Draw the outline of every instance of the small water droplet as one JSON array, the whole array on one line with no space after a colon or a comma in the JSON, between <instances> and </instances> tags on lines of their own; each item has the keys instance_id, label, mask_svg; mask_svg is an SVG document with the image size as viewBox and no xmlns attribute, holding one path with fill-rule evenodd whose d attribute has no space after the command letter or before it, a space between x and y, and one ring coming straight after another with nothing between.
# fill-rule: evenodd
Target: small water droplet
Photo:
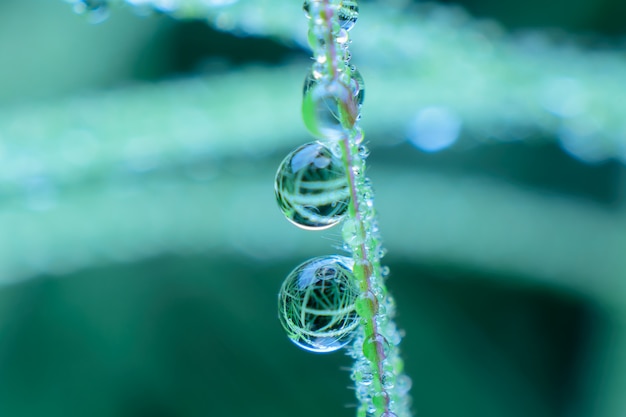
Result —
<instances>
[{"instance_id":1,"label":"small water droplet","mask_svg":"<svg viewBox=\"0 0 626 417\"><path fill-rule=\"evenodd\" d=\"M396 388L398 392L399 395L404 395L410 391L412 385L412 381L410 377L409 378L406 374L402 374L397 377L396 384Z\"/></svg>"},{"instance_id":2,"label":"small water droplet","mask_svg":"<svg viewBox=\"0 0 626 417\"><path fill-rule=\"evenodd\" d=\"M373 395L372 400L372 404L379 409L384 409L387 404L388 404L389 400L389 396L386 392L382 391L384 392L378 392Z\"/></svg>"},{"instance_id":3,"label":"small water droplet","mask_svg":"<svg viewBox=\"0 0 626 417\"><path fill-rule=\"evenodd\" d=\"M365 386L370 386L372 383L374 378L373 375L372 371L371 371L368 366L367 369L363 369L359 374L357 378L357 382L362 385Z\"/></svg>"},{"instance_id":4,"label":"small water droplet","mask_svg":"<svg viewBox=\"0 0 626 417\"><path fill-rule=\"evenodd\" d=\"M325 47L326 43L326 35L322 27L318 26L313 26L309 29L307 39L309 44L313 51L321 51ZM325 61L326 58L325 54L321 54L321 55Z\"/></svg>"},{"instance_id":5,"label":"small water droplet","mask_svg":"<svg viewBox=\"0 0 626 417\"><path fill-rule=\"evenodd\" d=\"M351 66L350 71L350 83L357 106L362 106L365 96L365 83L363 77L360 72L355 66Z\"/></svg>"},{"instance_id":6,"label":"small water droplet","mask_svg":"<svg viewBox=\"0 0 626 417\"><path fill-rule=\"evenodd\" d=\"M347 31L345 29L341 28L335 38L336 42L342 45L345 44L347 44L349 40L349 36Z\"/></svg>"},{"instance_id":7,"label":"small water droplet","mask_svg":"<svg viewBox=\"0 0 626 417\"><path fill-rule=\"evenodd\" d=\"M367 318L372 316L377 313L378 307L378 301L375 295L371 291L367 291L360 294L355 303L355 307L358 314L362 317Z\"/></svg>"},{"instance_id":8,"label":"small water droplet","mask_svg":"<svg viewBox=\"0 0 626 417\"><path fill-rule=\"evenodd\" d=\"M382 379L382 385L383 389L388 390L392 389L395 385L395 375L391 372L388 371L383 374Z\"/></svg>"},{"instance_id":9,"label":"small water droplet","mask_svg":"<svg viewBox=\"0 0 626 417\"><path fill-rule=\"evenodd\" d=\"M352 132L352 139L357 146L363 142L365 136L363 131L361 128L357 126Z\"/></svg>"},{"instance_id":10,"label":"small water droplet","mask_svg":"<svg viewBox=\"0 0 626 417\"><path fill-rule=\"evenodd\" d=\"M339 23L342 29L344 29L347 31L351 30L354 26L358 18L359 12L358 4L356 0L342 0L341 5L338 11Z\"/></svg>"},{"instance_id":11,"label":"small water droplet","mask_svg":"<svg viewBox=\"0 0 626 417\"><path fill-rule=\"evenodd\" d=\"M389 267L385 265L386 266L381 266L380 273L381 271L381 275L383 278L387 278L388 277L390 273L390 269Z\"/></svg>"},{"instance_id":12,"label":"small water droplet","mask_svg":"<svg viewBox=\"0 0 626 417\"><path fill-rule=\"evenodd\" d=\"M297 226L309 230L320 230L328 228L338 223L346 214L350 199L348 181L342 161L334 155L327 146L318 142L313 142L304 145L291 152L280 165L275 178L275 194L279 207L288 220Z\"/></svg>"},{"instance_id":13,"label":"small water droplet","mask_svg":"<svg viewBox=\"0 0 626 417\"><path fill-rule=\"evenodd\" d=\"M279 318L290 339L297 345L307 350L317 352L330 352L341 348L351 341L359 322L354 305L358 292L352 272L353 260L339 255L314 258L298 266L288 275L281 288L279 295Z\"/></svg>"},{"instance_id":14,"label":"small water droplet","mask_svg":"<svg viewBox=\"0 0 626 417\"><path fill-rule=\"evenodd\" d=\"M346 219L343 225L342 230L342 234L344 241L350 245L351 247L355 247L362 244L364 241L364 233L361 226L359 222L353 219Z\"/></svg>"},{"instance_id":15,"label":"small water droplet","mask_svg":"<svg viewBox=\"0 0 626 417\"><path fill-rule=\"evenodd\" d=\"M363 353L366 358L375 363L381 354L380 359L384 359L388 355L389 349L389 343L382 335L378 334L376 335L371 335L367 338L365 340L363 344Z\"/></svg>"}]
</instances>

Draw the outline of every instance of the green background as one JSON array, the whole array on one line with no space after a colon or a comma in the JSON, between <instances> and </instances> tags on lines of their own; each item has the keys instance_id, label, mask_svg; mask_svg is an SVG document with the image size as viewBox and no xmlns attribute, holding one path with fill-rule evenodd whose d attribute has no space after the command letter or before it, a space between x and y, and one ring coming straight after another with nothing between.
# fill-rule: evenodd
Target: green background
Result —
<instances>
[{"instance_id":1,"label":"green background","mask_svg":"<svg viewBox=\"0 0 626 417\"><path fill-rule=\"evenodd\" d=\"M287 340L276 318L276 295L284 276L305 258L333 252L340 243L340 231L317 235L291 228L273 205L272 184L274 171L290 147L280 147L253 157L247 154L216 162L207 157L207 165L218 164L221 184L230 189L229 196L217 193L204 200L208 214L197 221L220 224L223 215L246 220L224 233L224 245L146 251L139 248L99 248L113 254L107 261L52 271L33 266L27 280L3 286L0 292L0 417L58 416L181 417L204 416L351 416L354 403L348 372L349 358L342 354L316 355L299 350ZM490 178L509 184L516 189L558 196L610 211L624 209L624 167L614 160L590 165L572 158L549 140L475 145L481 141L469 137L462 145L434 154L424 153L404 142L387 145L385 136L371 137L370 172L378 194L381 229L390 253L383 259L392 270L388 284L398 303L398 324L407 332L402 346L417 416L432 417L600 416L615 417L626 415L626 401L619 392L626 387L619 361L626 346L621 269L616 269L614 279L597 283L597 292L587 292L584 286L568 285L568 275L546 282L540 269L520 274L517 268L479 266L456 256L428 256L412 246L429 247L409 226L424 201L437 196L419 194L407 186L396 193L394 170L418 170L442 176ZM215 31L202 22L178 21L163 15L137 16L126 9L114 10L108 21L92 26L62 1L6 0L0 3L0 112L87 94L104 94L108 91L203 74L227 73L251 65L272 66L307 57L308 52L266 39L240 37ZM525 1L468 0L463 4L477 18L492 18L517 34L534 28L551 33L571 33L587 47L618 45L626 32L626 4L619 0ZM119 177L118 181L151 192L151 182L173 174L156 169L141 177ZM92 214L84 209L79 219L68 217L59 226L71 229ZM262 194L237 185L250 180L268 184ZM246 246L249 238L266 244L266 253L257 253ZM478 220L467 229L479 237L485 226ZM0 191L5 209L15 203L9 192ZM304 134L293 139L293 148L310 139ZM124 213L111 213L111 222L124 222ZM106 189L108 185L86 182L85 188ZM129 233L151 233L128 224ZM550 230L529 239L550 239ZM18 256L30 263L26 246ZM3 146L20 146L1 136ZM260 94L262 83L249 95ZM280 253L293 244L299 249ZM188 215L172 209L171 216ZM31 231L11 230L17 236ZM291 118L301 117L295 108Z\"/></svg>"}]
</instances>

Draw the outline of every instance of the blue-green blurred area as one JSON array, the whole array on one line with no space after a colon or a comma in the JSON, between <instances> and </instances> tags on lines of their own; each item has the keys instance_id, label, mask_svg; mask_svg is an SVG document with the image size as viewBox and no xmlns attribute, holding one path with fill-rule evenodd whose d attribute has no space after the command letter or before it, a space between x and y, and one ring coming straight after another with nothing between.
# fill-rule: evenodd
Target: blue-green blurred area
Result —
<instances>
[{"instance_id":1,"label":"blue-green blurred area","mask_svg":"<svg viewBox=\"0 0 626 417\"><path fill-rule=\"evenodd\" d=\"M247 119L265 111L263 97L274 106L266 73L285 71L283 65L300 60L304 79L307 53L291 44L218 32L202 21L180 21L156 12L141 17L126 7L113 9L108 20L94 25L63 1L7 0L0 2L0 131L25 133L18 138L0 134L0 309L0 417L36 417L351 416L355 413L347 355L312 355L289 343L276 318L277 291L286 273L307 258L339 250L341 232L333 229L322 235L296 230L282 218L273 201L273 175L285 153L309 139L302 128L289 143L260 141L262 137L282 132L280 119L269 131L246 125ZM620 417L626 415L626 271L625 170L617 158L589 164L568 154L545 133L521 134L522 140L503 142L470 135L442 152L428 153L404 140L403 133L368 111L367 96L363 123L372 123L370 174L376 187L381 229L389 251L384 260L392 270L388 284L398 303L398 324L407 332L401 348L413 385L414 411L423 417ZM565 2L467 0L465 6L477 17L496 19L508 30L561 30L588 40L593 45L617 45L626 31L626 7L621 0L580 0ZM210 153L201 145L212 137L195 129L202 111L176 114L193 142L167 131L163 137L191 144L184 159L163 144L155 157L149 132L162 135L168 116L158 102L159 92L203 88L184 81L207 75L230 87L240 70L260 81L250 91L210 96L212 105L231 110L226 124L240 129L248 137L221 137ZM61 113L66 108L91 118L85 103L103 107L129 102L125 115L96 115L108 122L93 132L76 116L78 128L64 136L59 133L74 116ZM134 138L111 137L135 120L142 120ZM118 160L111 144L124 142L126 159ZM70 167L48 175L44 161ZM252 111L231 96L262 102ZM273 115L299 121L299 108ZM79 138L80 149L71 149L60 139ZM302 85L284 86L298 96ZM160 112L151 119L142 110Z\"/></svg>"}]
</instances>

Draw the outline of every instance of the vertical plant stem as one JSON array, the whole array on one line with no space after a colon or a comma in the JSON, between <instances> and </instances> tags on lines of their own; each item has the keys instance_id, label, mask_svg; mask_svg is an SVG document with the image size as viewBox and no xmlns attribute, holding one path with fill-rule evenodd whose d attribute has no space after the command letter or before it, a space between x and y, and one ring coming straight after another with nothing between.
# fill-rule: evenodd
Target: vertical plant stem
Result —
<instances>
[{"instance_id":1,"label":"vertical plant stem","mask_svg":"<svg viewBox=\"0 0 626 417\"><path fill-rule=\"evenodd\" d=\"M347 175L351 199L349 204L348 219L344 225L344 237L351 250L354 261L354 272L360 291L357 307L361 320L362 334L356 338L351 354L356 360L352 376L357 385L357 396L361 402L358 412L358 416L394 417L398 411L404 417L409 415L407 401L400 401L401 392L393 392L394 384L402 367L397 350L389 344L385 330L391 329L395 341L399 343L400 336L395 329L395 325L388 325L393 315L393 303L388 294L383 281L380 260L381 249L372 197L372 190L364 175L366 154L362 158L359 151L359 144L363 137L355 114L354 120L342 117L344 133L339 141L343 164ZM339 27L338 13L343 4L336 0L321 0L319 15L311 17L322 22L326 71L332 82L342 82L342 74L349 73L348 65L338 54L338 44L335 38L334 28ZM350 115L352 109L356 109L351 95L347 102L338 98L338 105L343 115ZM385 380L390 371L390 381ZM389 312L385 310L387 306L391 307ZM396 403L392 410L392 401Z\"/></svg>"}]
</instances>

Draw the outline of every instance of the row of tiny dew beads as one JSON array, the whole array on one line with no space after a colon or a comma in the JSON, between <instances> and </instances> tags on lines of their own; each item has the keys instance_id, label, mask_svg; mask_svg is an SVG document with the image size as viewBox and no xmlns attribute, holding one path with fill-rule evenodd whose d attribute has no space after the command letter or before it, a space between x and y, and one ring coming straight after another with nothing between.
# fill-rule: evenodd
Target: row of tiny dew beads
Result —
<instances>
[{"instance_id":1,"label":"row of tiny dew beads","mask_svg":"<svg viewBox=\"0 0 626 417\"><path fill-rule=\"evenodd\" d=\"M363 79L357 69L350 64L349 33L358 18L358 6L355 0L306 0L303 8L309 20L308 41L313 50L314 62L305 79L302 110L305 126L319 141L306 144L291 152L282 162L277 173L275 188L278 204L288 220L305 230L327 229L344 220L342 231L345 247L353 257L332 256L313 258L294 269L284 282L279 295L279 318L290 339L300 347L317 352L332 352L355 340L348 354L356 360L351 377L356 383L356 393L359 400L358 417L409 417L410 399L408 393L412 381L403 373L403 363L397 351L401 336L393 321L395 306L382 281L389 273L387 267L381 267L380 260L384 253L380 241L373 203L373 194L369 180L364 176L365 160L369 152L363 144L363 131L357 126L364 95Z\"/></svg>"}]
</instances>

